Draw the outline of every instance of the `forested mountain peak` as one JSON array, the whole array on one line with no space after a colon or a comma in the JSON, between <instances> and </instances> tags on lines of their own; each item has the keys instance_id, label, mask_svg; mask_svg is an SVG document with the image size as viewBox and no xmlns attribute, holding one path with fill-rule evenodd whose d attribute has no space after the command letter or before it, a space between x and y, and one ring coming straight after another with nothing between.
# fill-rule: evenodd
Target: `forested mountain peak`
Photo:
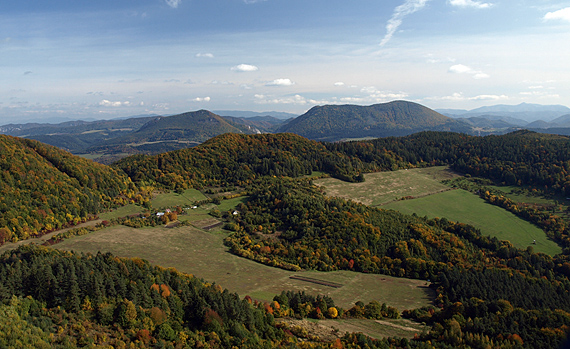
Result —
<instances>
[{"instance_id":1,"label":"forested mountain peak","mask_svg":"<svg viewBox=\"0 0 570 349\"><path fill-rule=\"evenodd\" d=\"M422 130L453 130L468 129L469 127L419 104L411 102L398 100L386 103L367 106L349 105L328 105L314 107L307 112L280 128L278 132L292 132L311 139L332 140L338 140L347 138L378 137L409 134Z\"/></svg>"},{"instance_id":2,"label":"forested mountain peak","mask_svg":"<svg viewBox=\"0 0 570 349\"><path fill-rule=\"evenodd\" d=\"M195 133L202 133L209 138L222 133L231 132L235 132L240 133L241 131L228 123L228 122L218 115L206 110L200 110L193 112L188 112L176 115L155 118L144 125L137 131L138 134L145 133L145 134L168 130L191 130Z\"/></svg>"}]
</instances>

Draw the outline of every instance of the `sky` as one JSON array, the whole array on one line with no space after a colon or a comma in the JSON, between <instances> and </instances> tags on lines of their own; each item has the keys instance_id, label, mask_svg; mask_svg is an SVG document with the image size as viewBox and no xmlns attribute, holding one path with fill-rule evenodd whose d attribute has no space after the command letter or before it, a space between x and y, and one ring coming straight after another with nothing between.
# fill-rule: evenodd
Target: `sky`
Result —
<instances>
[{"instance_id":1,"label":"sky","mask_svg":"<svg viewBox=\"0 0 570 349\"><path fill-rule=\"evenodd\" d=\"M570 1L548 0L168 0L20 0L0 2L0 123L50 120L55 117L74 119L103 119L148 114L167 115L202 109L216 110L283 111L300 115L315 105L334 104L368 105L396 100L408 100L433 108L472 109L486 105L528 103L570 105Z\"/></svg>"}]
</instances>

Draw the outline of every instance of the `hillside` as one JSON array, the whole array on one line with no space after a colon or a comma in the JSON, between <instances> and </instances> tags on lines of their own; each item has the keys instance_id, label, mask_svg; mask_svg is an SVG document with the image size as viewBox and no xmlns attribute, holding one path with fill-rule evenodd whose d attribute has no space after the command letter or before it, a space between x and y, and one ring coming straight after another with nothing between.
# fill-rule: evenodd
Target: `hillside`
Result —
<instances>
[{"instance_id":1,"label":"hillside","mask_svg":"<svg viewBox=\"0 0 570 349\"><path fill-rule=\"evenodd\" d=\"M277 132L291 132L311 139L333 141L351 138L401 136L424 130L466 131L470 130L470 126L442 115L426 107L415 103L404 101L395 101L387 103L368 106L344 105L335 105L317 106L277 130Z\"/></svg>"},{"instance_id":2,"label":"hillside","mask_svg":"<svg viewBox=\"0 0 570 349\"><path fill-rule=\"evenodd\" d=\"M395 161L391 155L383 153L377 155L374 164L366 165L360 160L344 154L327 150L324 145L293 134L240 135L227 133L216 137L194 148L189 148L151 156L137 155L125 158L113 165L124 171L136 182L143 181L155 181L168 188L179 189L195 186L226 184L244 185L261 176L282 176L297 177L310 174L314 171L322 171L344 180L355 181L360 180L361 171L370 171L390 168Z\"/></svg>"},{"instance_id":3,"label":"hillside","mask_svg":"<svg viewBox=\"0 0 570 349\"><path fill-rule=\"evenodd\" d=\"M113 169L73 155L60 149L31 140L0 135L0 166L2 173L0 184L0 243L10 240L22 239L58 228L70 223L76 224L87 219L90 215L124 202L127 196L132 196L135 187L128 178Z\"/></svg>"}]
</instances>

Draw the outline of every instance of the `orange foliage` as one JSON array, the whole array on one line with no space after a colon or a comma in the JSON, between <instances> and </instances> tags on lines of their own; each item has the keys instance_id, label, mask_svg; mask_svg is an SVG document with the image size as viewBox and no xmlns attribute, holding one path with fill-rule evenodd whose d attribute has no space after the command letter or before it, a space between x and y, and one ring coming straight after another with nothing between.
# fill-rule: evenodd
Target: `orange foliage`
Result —
<instances>
[{"instance_id":1,"label":"orange foliage","mask_svg":"<svg viewBox=\"0 0 570 349\"><path fill-rule=\"evenodd\" d=\"M163 284L161 285L160 286L161 291L162 289L161 296L164 298L166 298L170 296L171 294L169 287L166 285Z\"/></svg>"}]
</instances>

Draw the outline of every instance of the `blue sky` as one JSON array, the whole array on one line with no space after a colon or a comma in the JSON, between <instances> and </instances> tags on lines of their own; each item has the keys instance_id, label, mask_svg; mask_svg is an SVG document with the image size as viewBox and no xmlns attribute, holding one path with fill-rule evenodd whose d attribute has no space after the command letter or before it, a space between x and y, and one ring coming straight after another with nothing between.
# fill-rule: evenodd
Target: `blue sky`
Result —
<instances>
[{"instance_id":1,"label":"blue sky","mask_svg":"<svg viewBox=\"0 0 570 349\"><path fill-rule=\"evenodd\" d=\"M201 109L221 110L285 111L300 114L317 104L356 104L367 105L401 99L417 102L432 108L452 108L471 109L485 105L530 103L570 105L570 1L538 0L257 0L110 0L88 1L66 0L22 0L0 2L0 124L17 121L48 119L57 116L74 119L115 117L153 113L170 114Z\"/></svg>"}]
</instances>

